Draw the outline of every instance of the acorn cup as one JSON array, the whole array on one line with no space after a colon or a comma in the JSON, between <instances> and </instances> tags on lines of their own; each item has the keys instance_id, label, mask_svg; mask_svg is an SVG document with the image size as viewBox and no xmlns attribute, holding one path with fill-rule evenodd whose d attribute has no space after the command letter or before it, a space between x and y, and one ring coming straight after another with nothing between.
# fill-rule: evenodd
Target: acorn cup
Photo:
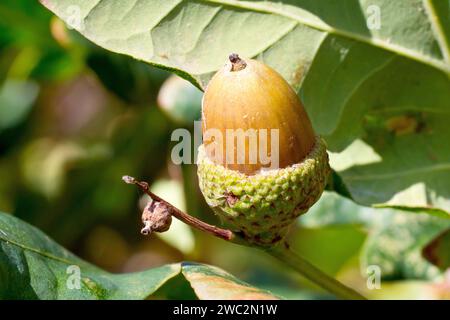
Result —
<instances>
[{"instance_id":1,"label":"acorn cup","mask_svg":"<svg viewBox=\"0 0 450 320\"><path fill-rule=\"evenodd\" d=\"M231 54L225 66L214 75L205 91L202 104L202 122L203 144L199 147L198 161L198 172L200 188L209 206L228 224L238 231L250 243L261 246L270 246L283 239L293 221L300 215L306 212L319 198L325 187L330 170L325 144L321 138L315 134L310 121L297 95L280 74L261 62L250 59L243 59L235 54Z\"/></svg>"}]
</instances>

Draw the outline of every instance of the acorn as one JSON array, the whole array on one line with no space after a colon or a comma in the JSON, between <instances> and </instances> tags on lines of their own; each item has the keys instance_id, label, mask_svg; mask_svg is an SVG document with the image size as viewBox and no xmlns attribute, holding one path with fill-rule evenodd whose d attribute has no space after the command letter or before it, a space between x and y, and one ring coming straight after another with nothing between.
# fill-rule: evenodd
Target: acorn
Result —
<instances>
[{"instance_id":1,"label":"acorn","mask_svg":"<svg viewBox=\"0 0 450 320\"><path fill-rule=\"evenodd\" d=\"M214 75L206 88L202 102L202 123L203 143L199 148L197 163L200 188L208 204L219 217L238 231L250 243L261 246L270 246L283 239L293 221L300 215L306 212L319 198L325 187L330 170L325 143L314 131L307 114L296 93L280 74L263 63L252 59L244 59L235 54L231 54L225 66Z\"/></svg>"}]
</instances>

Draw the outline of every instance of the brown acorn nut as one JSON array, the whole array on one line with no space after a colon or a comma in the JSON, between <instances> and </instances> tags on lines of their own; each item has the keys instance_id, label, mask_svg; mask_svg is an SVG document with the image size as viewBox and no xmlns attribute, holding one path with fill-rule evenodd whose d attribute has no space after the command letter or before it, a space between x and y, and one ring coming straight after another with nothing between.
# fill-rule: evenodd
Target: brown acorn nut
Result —
<instances>
[{"instance_id":1,"label":"brown acorn nut","mask_svg":"<svg viewBox=\"0 0 450 320\"><path fill-rule=\"evenodd\" d=\"M217 129L226 137L226 130L273 129L279 129L279 167L283 168L293 164L301 162L312 149L315 142L315 135L309 119L297 95L287 82L275 71L259 61L248 59L244 61L236 55L231 55L231 61L215 75L208 85L203 98L202 111L202 126L205 146L215 142L205 138L205 131ZM218 163L232 170L237 170L248 175L252 175L267 165L262 164L259 157L256 163L249 162L249 144L247 139L245 151L234 148L234 161L226 161L227 141L222 144L222 160ZM216 158L214 152L216 148L206 148L207 155L211 160ZM237 163L237 157L240 152L245 153L246 161L242 164ZM271 137L268 133L267 145L271 145ZM260 144L258 136L258 145Z\"/></svg>"},{"instance_id":2,"label":"brown acorn nut","mask_svg":"<svg viewBox=\"0 0 450 320\"><path fill-rule=\"evenodd\" d=\"M281 240L285 235L289 226L296 217L305 212L317 201L323 191L330 170L325 145L322 139L315 135L310 121L296 93L278 73L266 65L256 60L239 58L236 54L232 54L229 61L211 80L204 94L202 108L202 127L204 142L199 149L198 170L200 188L207 202L214 211L228 223L237 228L249 242L264 246L271 245ZM269 155L278 154L278 164L275 168L254 154L255 150L250 147L250 136L244 136L245 143L239 147L238 138L232 135L228 136L229 132L243 132L260 131L278 129L278 143L272 144L272 136L267 133L267 141L261 140L261 136L257 135L257 145L266 144ZM222 138L218 140L217 132Z\"/></svg>"}]
</instances>

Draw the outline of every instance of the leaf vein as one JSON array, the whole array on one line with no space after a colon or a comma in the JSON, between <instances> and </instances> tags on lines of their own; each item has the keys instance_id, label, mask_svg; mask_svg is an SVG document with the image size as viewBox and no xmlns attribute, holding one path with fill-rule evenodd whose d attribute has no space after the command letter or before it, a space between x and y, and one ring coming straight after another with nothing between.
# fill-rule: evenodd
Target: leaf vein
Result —
<instances>
[{"instance_id":1,"label":"leaf vein","mask_svg":"<svg viewBox=\"0 0 450 320\"><path fill-rule=\"evenodd\" d=\"M435 35L440 48L446 62L450 64L450 45L447 40L442 26L440 22L435 8L431 0L424 0L424 6L428 16L430 18L432 29Z\"/></svg>"},{"instance_id":2,"label":"leaf vein","mask_svg":"<svg viewBox=\"0 0 450 320\"><path fill-rule=\"evenodd\" d=\"M13 240L0 236L0 240L5 242L7 244L11 244L16 246L24 250L33 252L43 256L50 259L70 265L77 264L79 264L79 262L72 261L61 258L53 255L47 252L44 252L39 250L22 244Z\"/></svg>"},{"instance_id":3,"label":"leaf vein","mask_svg":"<svg viewBox=\"0 0 450 320\"><path fill-rule=\"evenodd\" d=\"M444 62L411 49L379 39L369 38L353 32L334 28L327 24L314 21L303 18L291 13L287 12L283 8L279 9L272 7L267 7L267 5L258 3L232 0L202 0L202 1L226 5L238 8L274 14L286 17L305 25L315 29L338 35L372 45L404 56L419 62L423 63L440 70L450 75L450 64Z\"/></svg>"}]
</instances>

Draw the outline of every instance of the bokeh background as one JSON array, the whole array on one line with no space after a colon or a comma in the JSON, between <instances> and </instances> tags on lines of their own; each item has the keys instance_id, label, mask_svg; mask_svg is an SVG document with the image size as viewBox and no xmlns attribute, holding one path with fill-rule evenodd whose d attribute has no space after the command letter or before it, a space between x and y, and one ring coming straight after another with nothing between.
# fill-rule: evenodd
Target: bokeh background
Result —
<instances>
[{"instance_id":1,"label":"bokeh background","mask_svg":"<svg viewBox=\"0 0 450 320\"><path fill-rule=\"evenodd\" d=\"M0 143L0 211L11 213L42 230L59 243L84 259L110 272L132 272L180 261L189 260L213 264L258 287L268 289L285 298L331 298L262 252L226 243L191 229L176 221L168 233L142 237L140 214L147 199L136 188L123 184L122 175L131 175L151 183L153 191L178 207L211 223L220 223L208 209L198 189L195 165L174 165L170 159L171 149L176 142L171 142L171 134L176 127L193 131L193 121L200 118L201 92L189 83L169 73L124 56L111 53L98 47L72 31L37 2L26 0L3 0L0 5ZM441 288L422 280L396 281L383 284L383 290L369 291L360 269L359 253L370 231L365 226L347 225L317 228L312 224L294 226L291 238L294 248L327 272L374 298L410 298L439 297ZM320 210L331 210L319 202L311 214L320 214ZM336 197L328 192L324 198ZM351 204L345 210L353 210Z\"/></svg>"}]
</instances>

